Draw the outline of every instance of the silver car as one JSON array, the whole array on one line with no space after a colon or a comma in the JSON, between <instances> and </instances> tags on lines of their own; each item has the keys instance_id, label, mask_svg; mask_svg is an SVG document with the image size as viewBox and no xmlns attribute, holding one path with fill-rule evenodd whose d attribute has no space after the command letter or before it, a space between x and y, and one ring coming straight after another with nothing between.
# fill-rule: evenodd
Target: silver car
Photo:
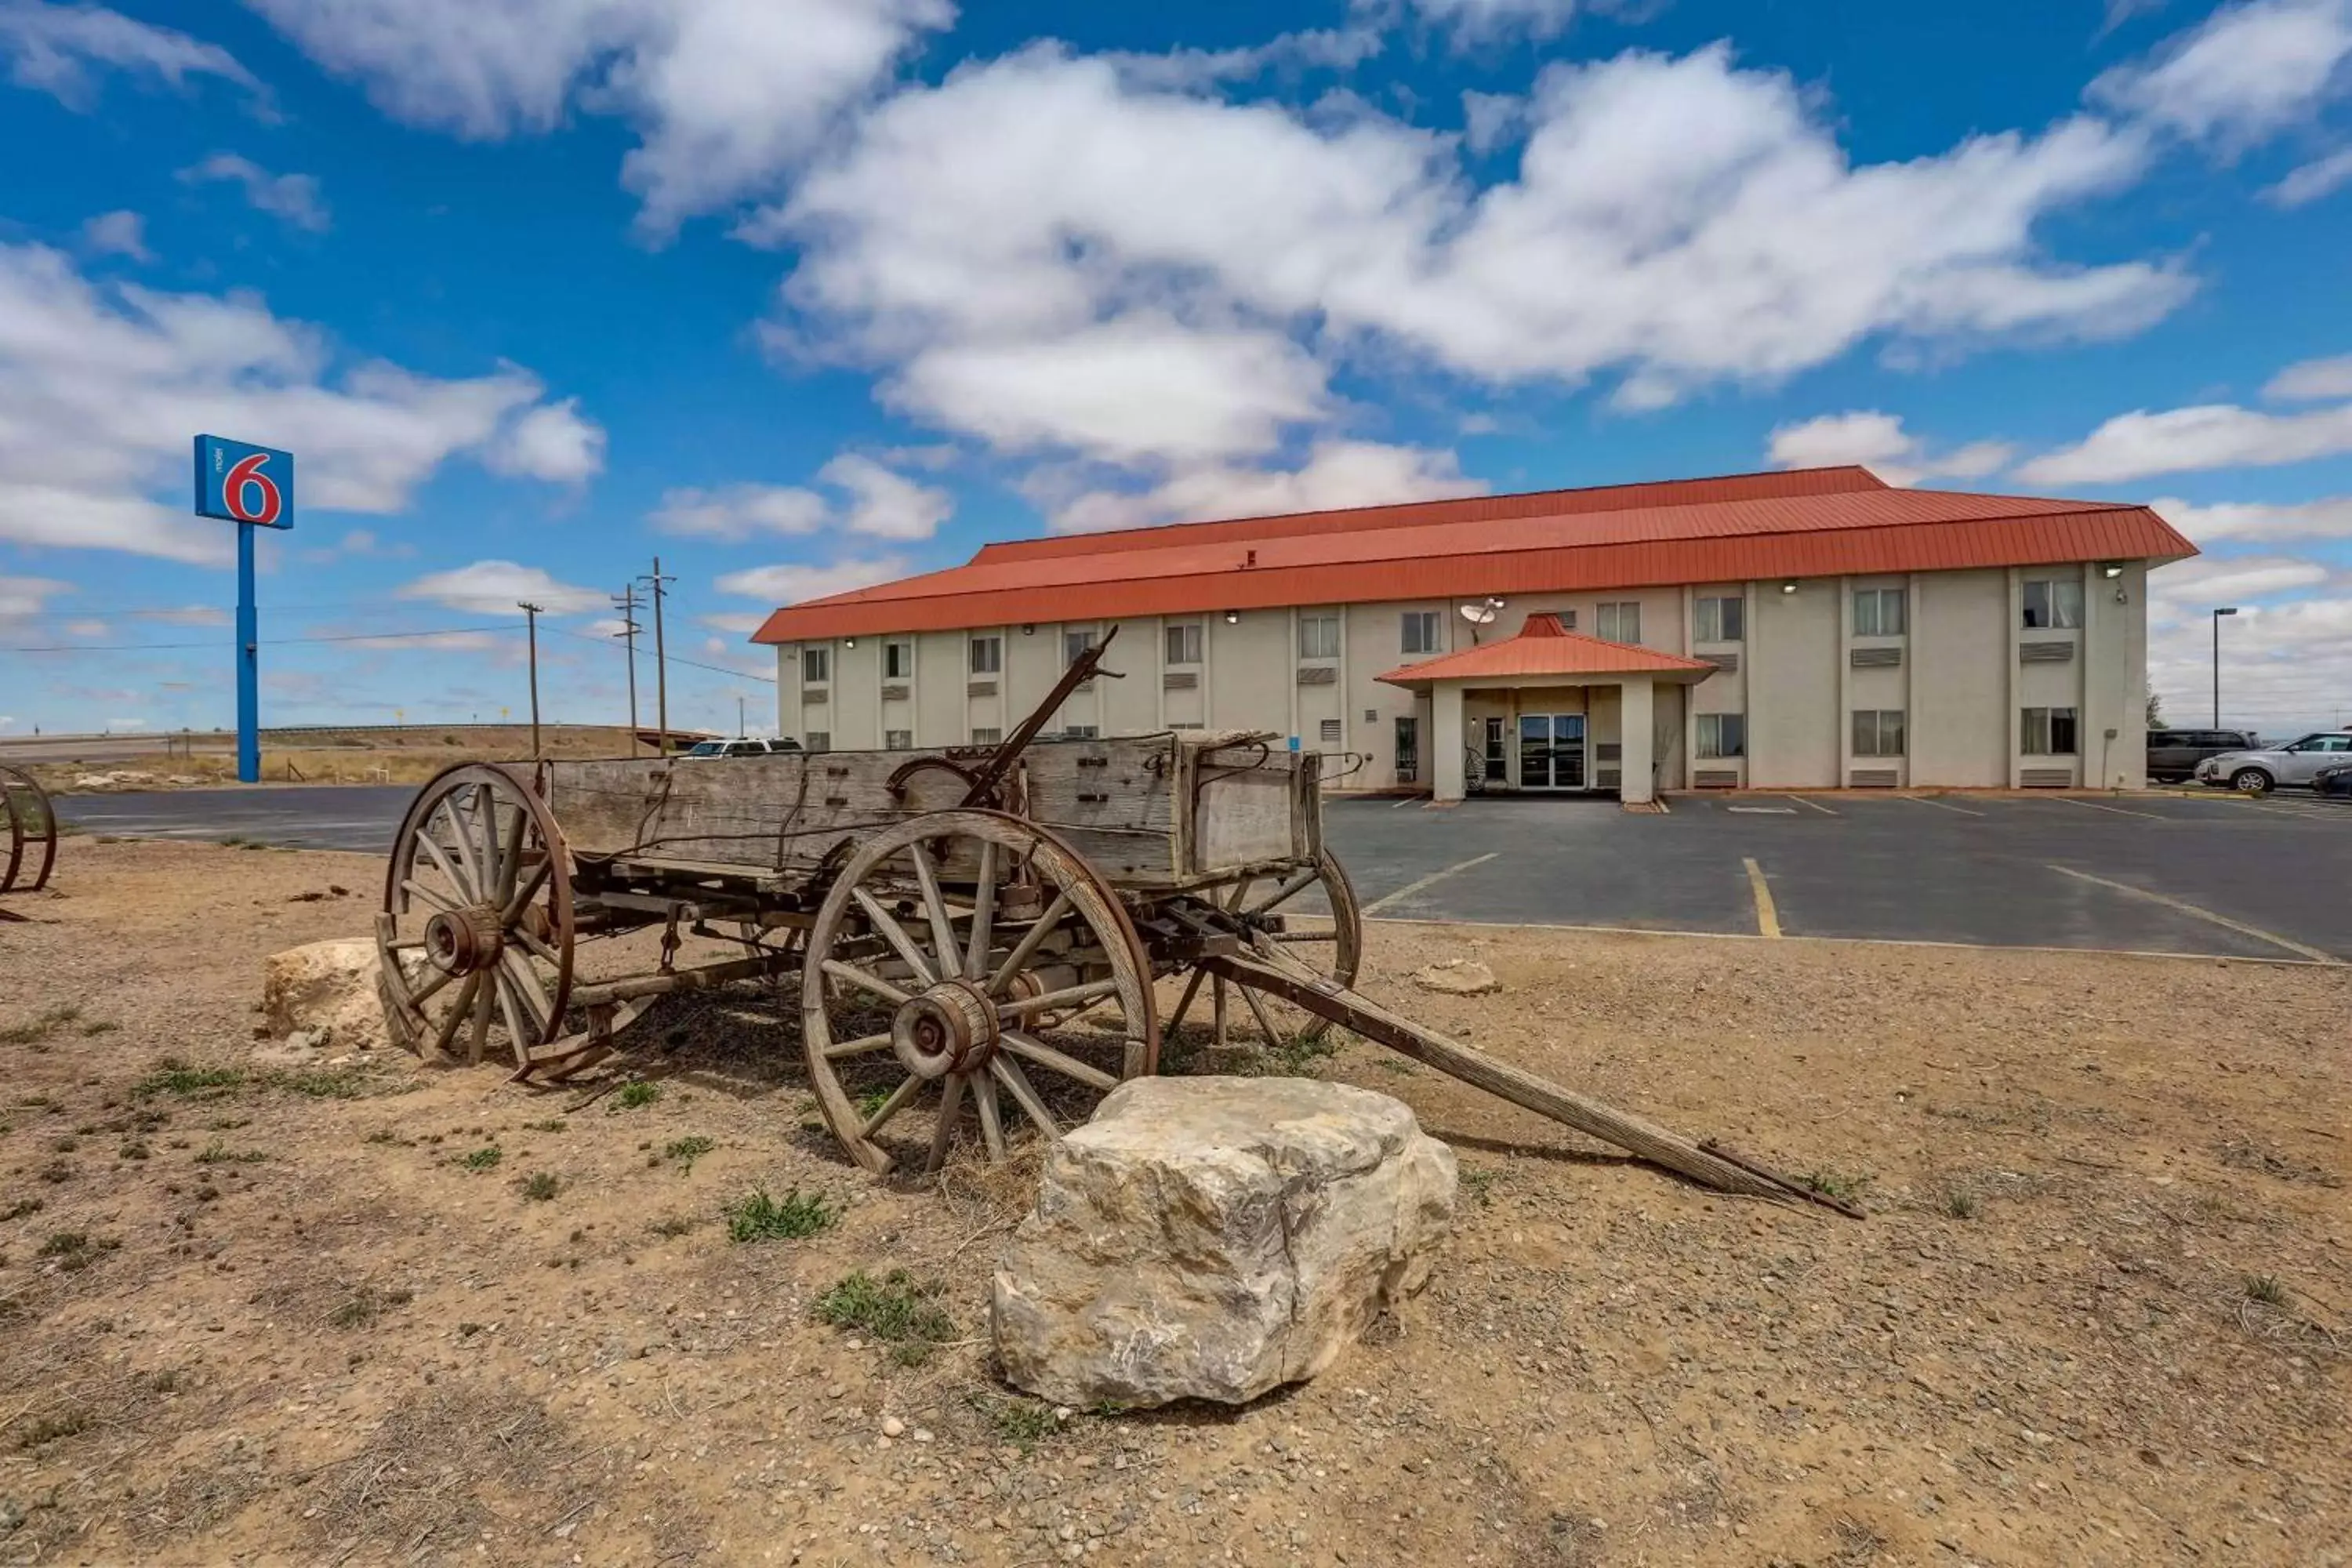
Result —
<instances>
[{"instance_id":1,"label":"silver car","mask_svg":"<svg viewBox=\"0 0 2352 1568\"><path fill-rule=\"evenodd\" d=\"M2352 761L2352 731L2311 733L2294 742L2271 747L2226 752L2204 760L2198 766L2195 776L2200 784L2259 795L2282 786L2310 786L2322 770Z\"/></svg>"}]
</instances>

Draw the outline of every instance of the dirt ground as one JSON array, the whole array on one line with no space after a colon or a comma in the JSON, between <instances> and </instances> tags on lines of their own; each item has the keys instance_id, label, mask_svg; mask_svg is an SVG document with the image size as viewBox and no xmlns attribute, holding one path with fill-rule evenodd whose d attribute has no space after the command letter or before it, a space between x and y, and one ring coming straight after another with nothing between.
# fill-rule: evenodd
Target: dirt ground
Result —
<instances>
[{"instance_id":1,"label":"dirt ground","mask_svg":"<svg viewBox=\"0 0 2352 1568\"><path fill-rule=\"evenodd\" d=\"M1026 1199L1023 1171L952 1164L935 1191L883 1188L845 1164L814 1121L791 1030L753 989L652 1022L635 1091L516 1089L491 1068L430 1073L396 1056L300 1060L253 1038L261 955L300 942L366 931L380 867L369 858L73 839L52 893L10 902L39 923L0 926L0 1562L125 1563L2346 1563L2352 1528L2344 1335L2352 1331L2346 971L2249 963L1375 925L1368 992L1533 1068L1856 1194L1868 1219L1713 1197L1359 1042L1313 1067L1402 1097L1462 1158L1463 1208L1431 1288L1322 1378L1241 1411L1048 1412L993 1381L985 1338L990 1260ZM916 1366L814 1311L844 1275L896 1268L937 1289L940 1349ZM823 1196L837 1222L802 1240L730 1241L725 1210L753 1190ZM1420 994L1401 978L1433 955L1483 958L1504 988L1480 999Z\"/></svg>"}]
</instances>

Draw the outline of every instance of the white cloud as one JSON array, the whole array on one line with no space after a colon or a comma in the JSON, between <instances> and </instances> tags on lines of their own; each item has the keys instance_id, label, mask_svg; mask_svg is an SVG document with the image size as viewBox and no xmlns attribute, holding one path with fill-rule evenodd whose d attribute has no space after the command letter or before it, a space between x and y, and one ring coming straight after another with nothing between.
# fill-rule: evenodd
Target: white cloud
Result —
<instances>
[{"instance_id":1,"label":"white cloud","mask_svg":"<svg viewBox=\"0 0 2352 1568\"><path fill-rule=\"evenodd\" d=\"M607 438L604 428L579 415L576 396L529 408L512 419L483 451L483 461L492 471L558 483L582 483L603 471Z\"/></svg>"},{"instance_id":2,"label":"white cloud","mask_svg":"<svg viewBox=\"0 0 2352 1568\"><path fill-rule=\"evenodd\" d=\"M702 624L716 630L741 637L748 637L758 630L766 619L766 616L759 613L713 614L698 617Z\"/></svg>"},{"instance_id":3,"label":"white cloud","mask_svg":"<svg viewBox=\"0 0 2352 1568\"><path fill-rule=\"evenodd\" d=\"M1377 27L1352 25L1343 28L1304 30L1280 35L1262 45L1210 50L1184 47L1155 55L1112 52L1100 56L1136 85L1153 88L1202 88L1222 82L1244 80L1272 72L1294 74L1315 69L1345 71L1381 53L1384 44Z\"/></svg>"},{"instance_id":4,"label":"white cloud","mask_svg":"<svg viewBox=\"0 0 2352 1568\"><path fill-rule=\"evenodd\" d=\"M2014 449L2003 442L1979 442L1938 453L1932 451L1925 441L1905 430L1901 417L1876 411L1855 411L1776 427L1769 436L1769 460L1777 468L1803 468L1855 464L1866 466L1892 485L1910 486L1930 478L1981 478L2000 469L2010 460Z\"/></svg>"},{"instance_id":5,"label":"white cloud","mask_svg":"<svg viewBox=\"0 0 2352 1568\"><path fill-rule=\"evenodd\" d=\"M666 234L683 219L772 189L840 112L869 91L923 33L948 26L955 13L945 0L248 0L321 65L363 81L375 103L397 119L482 139L555 127L568 105L627 117L643 139L624 163L624 184L645 197L642 223L650 233Z\"/></svg>"},{"instance_id":6,"label":"white cloud","mask_svg":"<svg viewBox=\"0 0 2352 1568\"><path fill-rule=\"evenodd\" d=\"M2177 721L2210 721L2214 659L2212 607L2234 606L2240 612L2221 627L2221 722L2258 727L2269 736L2289 735L2347 721L2347 694L2352 692L2352 579L2322 563L2290 556L2208 557L2161 568L2150 577L2149 660L2151 688L2163 695L2168 715Z\"/></svg>"},{"instance_id":7,"label":"white cloud","mask_svg":"<svg viewBox=\"0 0 2352 1568\"><path fill-rule=\"evenodd\" d=\"M315 233L327 231L331 220L323 201L318 178L306 174L273 174L242 155L224 152L215 153L198 163L181 171L178 177L184 183L227 182L241 186L251 207L278 218L295 227Z\"/></svg>"},{"instance_id":8,"label":"white cloud","mask_svg":"<svg viewBox=\"0 0 2352 1568\"><path fill-rule=\"evenodd\" d=\"M2352 397L2352 354L2300 362L2284 367L2265 384L2263 394L2266 398L2282 401L2312 401Z\"/></svg>"},{"instance_id":9,"label":"white cloud","mask_svg":"<svg viewBox=\"0 0 2352 1568\"><path fill-rule=\"evenodd\" d=\"M715 585L720 593L783 605L851 591L906 575L910 568L905 557L887 555L870 558L844 560L825 564L783 563L751 569L719 577Z\"/></svg>"},{"instance_id":10,"label":"white cloud","mask_svg":"<svg viewBox=\"0 0 2352 1568\"><path fill-rule=\"evenodd\" d=\"M521 616L520 602L530 601L551 615L571 615L606 607L610 595L601 590L561 583L543 569L501 560L485 560L459 568L425 575L397 589L398 597L428 600L463 611Z\"/></svg>"},{"instance_id":11,"label":"white cloud","mask_svg":"<svg viewBox=\"0 0 2352 1568\"><path fill-rule=\"evenodd\" d=\"M1462 93L1465 143L1472 152L1481 153L1494 150L1515 139L1526 122L1526 100L1517 96L1471 90Z\"/></svg>"},{"instance_id":12,"label":"white cloud","mask_svg":"<svg viewBox=\"0 0 2352 1568\"><path fill-rule=\"evenodd\" d=\"M715 489L679 488L666 491L650 520L663 532L740 542L761 533L801 535L816 531L829 521L832 509L823 495L804 488L740 483Z\"/></svg>"},{"instance_id":13,"label":"white cloud","mask_svg":"<svg viewBox=\"0 0 2352 1568\"><path fill-rule=\"evenodd\" d=\"M1489 487L1461 473L1456 455L1449 451L1332 439L1318 444L1301 468L1285 471L1213 465L1181 471L1144 491L1097 489L1064 493L1054 474L1040 475L1031 486L1033 496L1049 508L1052 529L1060 532L1090 531L1182 521L1281 514L1483 494Z\"/></svg>"},{"instance_id":14,"label":"white cloud","mask_svg":"<svg viewBox=\"0 0 2352 1568\"><path fill-rule=\"evenodd\" d=\"M2170 265L2064 266L2041 255L2034 231L2044 216L2136 179L2147 157L2142 139L2084 118L2044 133L1976 136L1937 156L1855 167L1787 75L1736 69L1721 47L1675 59L1643 52L1548 70L1531 98L1518 177L1477 191L1464 178L1454 142L1358 105L1338 114L1147 89L1107 63L1038 46L901 93L859 121L855 137L743 232L800 248L777 337L819 354L878 365L898 408L1015 450L1084 453L1149 469L1268 451L1286 426L1332 423L1325 366L1346 359L1391 372L1431 368L1496 384L1627 374L1624 401L1663 403L1711 382L1769 382L1875 340L1950 350L1996 339L2127 333L2167 312L2191 287Z\"/></svg>"},{"instance_id":15,"label":"white cloud","mask_svg":"<svg viewBox=\"0 0 2352 1568\"><path fill-rule=\"evenodd\" d=\"M2152 615L2205 614L2210 605L2229 605L2318 585L2329 580L2330 569L2318 563L2289 557L2260 556L2221 557L2203 556L2158 569L2148 579Z\"/></svg>"},{"instance_id":16,"label":"white cloud","mask_svg":"<svg viewBox=\"0 0 2352 1568\"><path fill-rule=\"evenodd\" d=\"M46 602L51 597L74 591L71 584L51 579L0 575L0 630L16 631L42 615Z\"/></svg>"},{"instance_id":17,"label":"white cloud","mask_svg":"<svg viewBox=\"0 0 2352 1568\"><path fill-rule=\"evenodd\" d=\"M1152 457L1179 460L1254 454L1274 448L1286 424L1318 419L1327 411L1324 371L1307 352L1279 333L1193 330L1163 314L1149 313L1020 341L952 343L920 351L884 392L893 405L1014 451L1064 448L1110 461L1131 462Z\"/></svg>"},{"instance_id":18,"label":"white cloud","mask_svg":"<svg viewBox=\"0 0 2352 1568\"><path fill-rule=\"evenodd\" d=\"M2286 464L2352 452L2352 403L2294 415L2273 415L2231 405L2199 405L2156 412L2138 410L2108 419L2080 444L2038 457L2017 468L2018 478L2035 484L2116 483L2158 474L2206 469Z\"/></svg>"},{"instance_id":19,"label":"white cloud","mask_svg":"<svg viewBox=\"0 0 2352 1568\"><path fill-rule=\"evenodd\" d=\"M2162 8L2167 0L2107 0L2100 35L2113 31L2140 15L2152 13Z\"/></svg>"},{"instance_id":20,"label":"white cloud","mask_svg":"<svg viewBox=\"0 0 2352 1568\"><path fill-rule=\"evenodd\" d=\"M2352 495L2294 504L2232 503L2201 505L2173 498L2158 499L2149 503L2162 517L2200 546L2219 541L2269 541L2287 539L2352 539Z\"/></svg>"},{"instance_id":21,"label":"white cloud","mask_svg":"<svg viewBox=\"0 0 2352 1568\"><path fill-rule=\"evenodd\" d=\"M1580 7L1580 0L1408 0L1412 7L1433 26L1451 33L1457 42L1464 45L1491 42L1517 35L1540 39L1553 37L1565 31Z\"/></svg>"},{"instance_id":22,"label":"white cloud","mask_svg":"<svg viewBox=\"0 0 2352 1568\"><path fill-rule=\"evenodd\" d=\"M140 22L106 8L85 5L52 5L40 0L0 0L0 58L8 61L10 81L19 86L47 92L73 108L89 109L96 96L93 66L153 75L176 87L192 76L215 76L257 91L258 82L229 52L180 32Z\"/></svg>"},{"instance_id":23,"label":"white cloud","mask_svg":"<svg viewBox=\"0 0 2352 1568\"><path fill-rule=\"evenodd\" d=\"M82 225L83 243L91 253L100 255L121 255L141 262L153 261L154 256L144 241L144 218L135 211L119 210L94 216Z\"/></svg>"},{"instance_id":24,"label":"white cloud","mask_svg":"<svg viewBox=\"0 0 2352 1568\"><path fill-rule=\"evenodd\" d=\"M2190 138L2215 142L2226 151L2239 150L2306 120L2344 85L2343 67L2352 56L2352 0L2248 0L2221 8L2197 26L2165 42L2149 59L2109 70L2093 82L2088 93L2094 100Z\"/></svg>"},{"instance_id":25,"label":"white cloud","mask_svg":"<svg viewBox=\"0 0 2352 1568\"><path fill-rule=\"evenodd\" d=\"M2347 148L2298 167L2262 193L2263 198L2277 206L2294 208L2322 199L2352 181L2352 148Z\"/></svg>"},{"instance_id":26,"label":"white cloud","mask_svg":"<svg viewBox=\"0 0 2352 1568\"><path fill-rule=\"evenodd\" d=\"M379 361L331 375L332 346L318 329L276 317L256 295L171 294L127 284L92 283L62 254L42 247L0 245L0 539L48 547L116 549L208 564L225 561L235 546L229 528L187 516L188 437L205 429L293 449L301 463L297 520L314 510L389 513L404 510L414 490L455 455L479 453L541 401L545 388L530 372L509 364L488 375L455 381L424 377Z\"/></svg>"},{"instance_id":27,"label":"white cloud","mask_svg":"<svg viewBox=\"0 0 2352 1568\"><path fill-rule=\"evenodd\" d=\"M918 541L930 538L953 513L953 499L945 489L921 485L860 454L843 454L833 458L818 472L820 480L846 489L853 499L845 522L851 532L891 541Z\"/></svg>"}]
</instances>

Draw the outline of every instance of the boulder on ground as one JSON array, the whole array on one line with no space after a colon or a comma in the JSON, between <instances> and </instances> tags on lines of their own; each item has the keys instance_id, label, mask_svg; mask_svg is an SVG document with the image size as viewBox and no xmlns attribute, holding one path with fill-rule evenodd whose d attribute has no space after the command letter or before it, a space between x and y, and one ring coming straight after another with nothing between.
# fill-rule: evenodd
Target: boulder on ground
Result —
<instances>
[{"instance_id":1,"label":"boulder on ground","mask_svg":"<svg viewBox=\"0 0 2352 1568\"><path fill-rule=\"evenodd\" d=\"M1488 965L1475 960L1454 959L1431 964L1414 972L1411 978L1415 984L1427 991L1446 994L1473 995L1487 994L1500 989L1500 983Z\"/></svg>"},{"instance_id":2,"label":"boulder on ground","mask_svg":"<svg viewBox=\"0 0 2352 1568\"><path fill-rule=\"evenodd\" d=\"M280 1039L301 1034L313 1047L331 1044L341 1049L370 1049L386 1041L382 1012L375 990L377 947L371 938L326 940L277 953L266 960L262 1005L268 1033Z\"/></svg>"},{"instance_id":3,"label":"boulder on ground","mask_svg":"<svg viewBox=\"0 0 2352 1568\"><path fill-rule=\"evenodd\" d=\"M1128 1081L1104 1100L1091 1122L1056 1142L1048 1154L1037 1206L1009 1242L993 1279L992 1328L1003 1369L1013 1384L1063 1405L1150 1406L1190 1397L1236 1405L1321 1372L1394 1303L1422 1288L1452 1216L1457 1177L1453 1152L1421 1131L1410 1109L1388 1095L1314 1079L1153 1078Z\"/></svg>"}]
</instances>

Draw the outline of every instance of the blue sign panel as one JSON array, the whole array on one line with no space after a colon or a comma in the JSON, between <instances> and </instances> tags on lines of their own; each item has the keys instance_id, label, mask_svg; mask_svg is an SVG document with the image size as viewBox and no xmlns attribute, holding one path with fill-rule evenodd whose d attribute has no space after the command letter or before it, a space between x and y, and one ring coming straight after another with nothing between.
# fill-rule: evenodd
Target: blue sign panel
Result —
<instances>
[{"instance_id":1,"label":"blue sign panel","mask_svg":"<svg viewBox=\"0 0 2352 1568\"><path fill-rule=\"evenodd\" d=\"M245 524L290 530L294 516L294 458L291 453L202 434L194 438L194 509L197 515Z\"/></svg>"}]
</instances>

